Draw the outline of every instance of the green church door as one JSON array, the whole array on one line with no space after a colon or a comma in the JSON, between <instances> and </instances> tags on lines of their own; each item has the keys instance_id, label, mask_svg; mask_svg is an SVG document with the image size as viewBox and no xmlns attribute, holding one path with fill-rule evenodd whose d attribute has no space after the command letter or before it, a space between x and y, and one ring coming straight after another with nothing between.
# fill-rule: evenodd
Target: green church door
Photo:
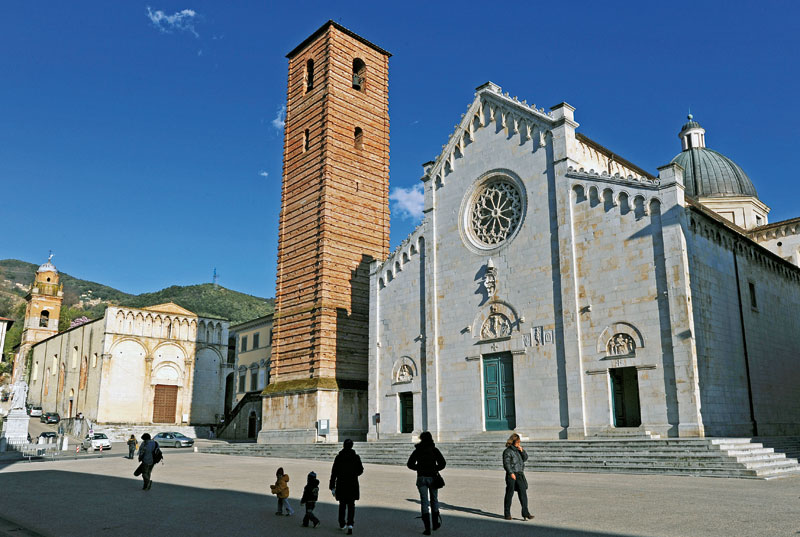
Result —
<instances>
[{"instance_id":1,"label":"green church door","mask_svg":"<svg viewBox=\"0 0 800 537\"><path fill-rule=\"evenodd\" d=\"M414 428L413 413L414 415L413 406L413 394L410 392L404 392L399 394L400 408L401 433L412 433Z\"/></svg>"},{"instance_id":2,"label":"green church door","mask_svg":"<svg viewBox=\"0 0 800 537\"><path fill-rule=\"evenodd\" d=\"M614 422L614 427L639 427L641 424L640 403L639 399L638 376L637 371L635 367L626 367L622 368L615 368L609 369L611 384L613 408Z\"/></svg>"},{"instance_id":3,"label":"green church door","mask_svg":"<svg viewBox=\"0 0 800 537\"><path fill-rule=\"evenodd\" d=\"M485 424L486 430L509 430L516 428L514 392L514 379L511 353L499 353L485 356L483 362L485 414Z\"/></svg>"}]
</instances>

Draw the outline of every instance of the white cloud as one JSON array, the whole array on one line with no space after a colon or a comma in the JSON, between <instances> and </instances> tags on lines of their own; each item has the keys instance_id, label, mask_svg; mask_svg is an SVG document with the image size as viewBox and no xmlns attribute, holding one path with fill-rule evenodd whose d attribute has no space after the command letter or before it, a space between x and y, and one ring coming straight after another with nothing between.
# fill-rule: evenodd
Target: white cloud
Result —
<instances>
[{"instance_id":1,"label":"white cloud","mask_svg":"<svg viewBox=\"0 0 800 537\"><path fill-rule=\"evenodd\" d=\"M276 130L282 130L285 124L286 106L282 104L278 109L275 119L273 119L271 123Z\"/></svg>"},{"instance_id":2,"label":"white cloud","mask_svg":"<svg viewBox=\"0 0 800 537\"><path fill-rule=\"evenodd\" d=\"M174 31L185 31L191 33L196 37L200 37L195 28L197 13L191 9L184 9L169 16L161 10L153 10L147 5L147 15L153 25L163 33L171 33Z\"/></svg>"},{"instance_id":3,"label":"white cloud","mask_svg":"<svg viewBox=\"0 0 800 537\"><path fill-rule=\"evenodd\" d=\"M417 220L421 219L424 206L424 194L423 185L418 185L408 188L396 187L390 193L389 198L392 202L392 209L400 218Z\"/></svg>"},{"instance_id":4,"label":"white cloud","mask_svg":"<svg viewBox=\"0 0 800 537\"><path fill-rule=\"evenodd\" d=\"M262 170L262 171L259 172L259 175L265 178L269 176L268 172Z\"/></svg>"}]
</instances>

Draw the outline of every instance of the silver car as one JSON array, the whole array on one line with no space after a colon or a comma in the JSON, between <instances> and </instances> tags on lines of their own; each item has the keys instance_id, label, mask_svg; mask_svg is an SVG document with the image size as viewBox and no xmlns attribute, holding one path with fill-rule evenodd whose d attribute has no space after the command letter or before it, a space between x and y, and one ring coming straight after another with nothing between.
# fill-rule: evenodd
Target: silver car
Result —
<instances>
[{"instance_id":1,"label":"silver car","mask_svg":"<svg viewBox=\"0 0 800 537\"><path fill-rule=\"evenodd\" d=\"M153 438L160 446L167 447L173 447L177 448L186 447L192 447L194 443L194 439L188 437L179 432L162 432L155 435Z\"/></svg>"}]
</instances>

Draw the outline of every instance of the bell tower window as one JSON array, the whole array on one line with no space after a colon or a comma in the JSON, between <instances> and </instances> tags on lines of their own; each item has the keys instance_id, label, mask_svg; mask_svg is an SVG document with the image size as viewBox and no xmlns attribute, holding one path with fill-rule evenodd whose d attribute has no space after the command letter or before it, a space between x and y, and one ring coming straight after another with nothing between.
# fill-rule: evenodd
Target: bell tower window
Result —
<instances>
[{"instance_id":1,"label":"bell tower window","mask_svg":"<svg viewBox=\"0 0 800 537\"><path fill-rule=\"evenodd\" d=\"M353 61L353 73L352 88L365 93L366 79L366 66L363 60L359 58L355 58Z\"/></svg>"},{"instance_id":2,"label":"bell tower window","mask_svg":"<svg viewBox=\"0 0 800 537\"><path fill-rule=\"evenodd\" d=\"M42 328L47 328L49 324L49 312L45 310L44 309L41 313L39 322L39 326Z\"/></svg>"},{"instance_id":3,"label":"bell tower window","mask_svg":"<svg viewBox=\"0 0 800 537\"><path fill-rule=\"evenodd\" d=\"M310 59L306 61L305 74L305 93L313 89L314 79L314 60Z\"/></svg>"},{"instance_id":4,"label":"bell tower window","mask_svg":"<svg viewBox=\"0 0 800 537\"><path fill-rule=\"evenodd\" d=\"M354 131L354 145L355 149L360 150L363 148L363 131L360 127L356 127Z\"/></svg>"}]
</instances>

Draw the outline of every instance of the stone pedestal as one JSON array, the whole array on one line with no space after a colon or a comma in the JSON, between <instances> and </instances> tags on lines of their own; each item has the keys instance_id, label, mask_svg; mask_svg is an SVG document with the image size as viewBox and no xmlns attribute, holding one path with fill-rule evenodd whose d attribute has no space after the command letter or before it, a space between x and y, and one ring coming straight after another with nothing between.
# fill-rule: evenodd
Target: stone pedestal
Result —
<instances>
[{"instance_id":1,"label":"stone pedestal","mask_svg":"<svg viewBox=\"0 0 800 537\"><path fill-rule=\"evenodd\" d=\"M262 406L262 429L258 435L257 443L295 443L340 442L348 438L358 442L366 439L366 428L367 392L358 382L336 381L332 379L308 379L308 381L292 381L273 384L265 391ZM329 428L328 433L323 436L317 433L317 420L328 420ZM356 385L363 389L351 389L349 385Z\"/></svg>"},{"instance_id":2,"label":"stone pedestal","mask_svg":"<svg viewBox=\"0 0 800 537\"><path fill-rule=\"evenodd\" d=\"M8 415L5 421L2 434L7 443L7 449L11 449L16 446L27 444L28 429L30 419L25 410L17 409L13 409Z\"/></svg>"}]
</instances>

